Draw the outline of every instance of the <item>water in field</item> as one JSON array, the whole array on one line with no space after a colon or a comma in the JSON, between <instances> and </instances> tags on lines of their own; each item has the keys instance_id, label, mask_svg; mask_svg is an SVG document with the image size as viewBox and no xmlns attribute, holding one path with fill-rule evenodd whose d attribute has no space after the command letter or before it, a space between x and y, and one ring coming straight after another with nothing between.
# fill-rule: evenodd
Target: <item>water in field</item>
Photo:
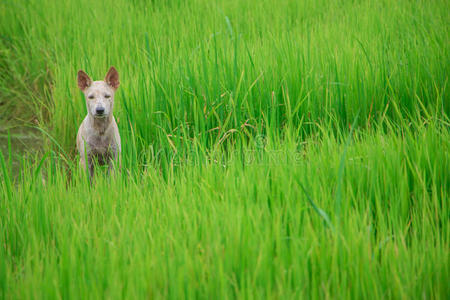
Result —
<instances>
[{"instance_id":1,"label":"water in field","mask_svg":"<svg viewBox=\"0 0 450 300\"><path fill-rule=\"evenodd\" d=\"M16 175L20 173L21 161L24 156L35 154L42 149L42 139L36 129L25 127L19 127L17 128L13 128L8 130L0 129L0 150L5 159L10 165L13 171L12 174ZM11 147L9 147L9 138L10 140ZM10 152L9 148L11 148L11 155L8 153Z\"/></svg>"}]
</instances>

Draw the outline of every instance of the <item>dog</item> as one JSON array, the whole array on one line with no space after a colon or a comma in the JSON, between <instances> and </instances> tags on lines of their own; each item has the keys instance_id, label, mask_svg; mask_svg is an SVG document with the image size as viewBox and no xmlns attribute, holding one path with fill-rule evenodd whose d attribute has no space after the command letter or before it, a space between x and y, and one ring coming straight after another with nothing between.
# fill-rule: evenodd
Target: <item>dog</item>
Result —
<instances>
[{"instance_id":1,"label":"dog","mask_svg":"<svg viewBox=\"0 0 450 300\"><path fill-rule=\"evenodd\" d=\"M120 152L121 154L121 140L117 124L113 115L114 99L115 93L119 86L119 74L115 68L111 67L107 73L104 81L92 81L90 77L82 70L78 70L77 79L78 86L85 96L87 111L87 116L85 117L78 130L76 142L80 157L80 166L86 171L86 165L89 169L90 179L94 174L94 166L96 162L100 165L108 165L109 172L115 167L117 162L121 165Z\"/></svg>"}]
</instances>

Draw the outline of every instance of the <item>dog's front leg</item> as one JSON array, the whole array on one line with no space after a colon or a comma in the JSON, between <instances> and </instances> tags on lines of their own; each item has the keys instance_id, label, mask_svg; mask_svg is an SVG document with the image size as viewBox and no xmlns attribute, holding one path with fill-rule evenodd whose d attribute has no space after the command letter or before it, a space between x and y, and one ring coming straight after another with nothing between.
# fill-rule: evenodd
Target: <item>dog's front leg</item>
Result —
<instances>
[{"instance_id":1,"label":"dog's front leg","mask_svg":"<svg viewBox=\"0 0 450 300\"><path fill-rule=\"evenodd\" d=\"M116 172L116 166L114 161L112 160L111 159L108 163L108 175L115 174Z\"/></svg>"},{"instance_id":2,"label":"dog's front leg","mask_svg":"<svg viewBox=\"0 0 450 300\"><path fill-rule=\"evenodd\" d=\"M79 163L80 166L85 172L86 168L86 162L84 158L85 157L81 157Z\"/></svg>"},{"instance_id":3,"label":"dog's front leg","mask_svg":"<svg viewBox=\"0 0 450 300\"><path fill-rule=\"evenodd\" d=\"M88 158L88 166L90 178L91 182L94 175L94 161L92 157L90 155Z\"/></svg>"}]
</instances>

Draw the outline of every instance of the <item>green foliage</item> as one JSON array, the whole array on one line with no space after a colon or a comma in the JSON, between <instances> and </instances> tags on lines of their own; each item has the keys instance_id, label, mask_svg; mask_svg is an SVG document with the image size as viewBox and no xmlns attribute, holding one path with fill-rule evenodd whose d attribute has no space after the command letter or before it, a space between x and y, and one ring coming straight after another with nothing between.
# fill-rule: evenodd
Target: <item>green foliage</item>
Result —
<instances>
[{"instance_id":1,"label":"green foliage","mask_svg":"<svg viewBox=\"0 0 450 300\"><path fill-rule=\"evenodd\" d=\"M64 160L52 153L39 171L39 180L33 180L35 167L26 165L12 196L7 187L1 193L0 228L0 261L5 262L0 270L3 283L2 292L8 298L137 298L321 298L332 296L338 298L444 298L448 293L448 251L450 231L448 220L449 174L450 163L448 153L450 137L447 130L439 131L436 125L419 128L415 136L356 133L352 144L347 145L345 172L338 178L341 154L345 146L338 144L332 135L320 141L307 139L300 150L295 144L285 144L279 148L271 148L271 140L265 149L249 148L227 155L226 164L217 160L184 162L184 166L164 177L159 169L152 166L136 177L123 170L119 176L109 178L99 173L91 189L78 169L71 169L72 173L61 167ZM341 181L342 200L340 218L334 219L337 181ZM330 216L333 231L310 205L308 197L314 200L314 206ZM305 186L306 194L301 190L300 185Z\"/></svg>"},{"instance_id":2,"label":"green foliage","mask_svg":"<svg viewBox=\"0 0 450 300\"><path fill-rule=\"evenodd\" d=\"M22 172L16 175L11 166L12 148L8 140L8 155L0 155L0 298L209 298L296 298L379 298L448 298L450 233L449 216L449 98L447 86L449 68L448 1L339 1L335 0L151 1L79 1L18 0L0 2L0 121L2 126L33 121L47 142L44 155L22 160ZM100 169L92 186L78 165L75 148L76 131L86 113L84 99L76 84L77 69L83 69L95 79L102 79L111 64L119 70L121 85L116 95L115 114L121 135L123 170L110 179Z\"/></svg>"}]
</instances>

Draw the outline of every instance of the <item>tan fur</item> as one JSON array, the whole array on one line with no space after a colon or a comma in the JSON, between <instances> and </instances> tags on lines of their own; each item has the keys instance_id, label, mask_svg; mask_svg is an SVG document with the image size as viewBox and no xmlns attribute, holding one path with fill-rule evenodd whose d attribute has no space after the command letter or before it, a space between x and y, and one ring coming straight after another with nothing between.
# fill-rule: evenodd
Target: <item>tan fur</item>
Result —
<instances>
[{"instance_id":1,"label":"tan fur","mask_svg":"<svg viewBox=\"0 0 450 300\"><path fill-rule=\"evenodd\" d=\"M115 92L119 86L119 77L115 68L111 67L106 76L104 81L92 81L86 73L82 70L78 71L78 85L85 95L88 113L79 128L77 136L77 146L80 156L80 165L84 168L88 166L91 177L93 176L95 159L101 165L108 165L110 170L114 167L114 161L120 163L121 142L117 125L113 115L114 97Z\"/></svg>"}]
</instances>

